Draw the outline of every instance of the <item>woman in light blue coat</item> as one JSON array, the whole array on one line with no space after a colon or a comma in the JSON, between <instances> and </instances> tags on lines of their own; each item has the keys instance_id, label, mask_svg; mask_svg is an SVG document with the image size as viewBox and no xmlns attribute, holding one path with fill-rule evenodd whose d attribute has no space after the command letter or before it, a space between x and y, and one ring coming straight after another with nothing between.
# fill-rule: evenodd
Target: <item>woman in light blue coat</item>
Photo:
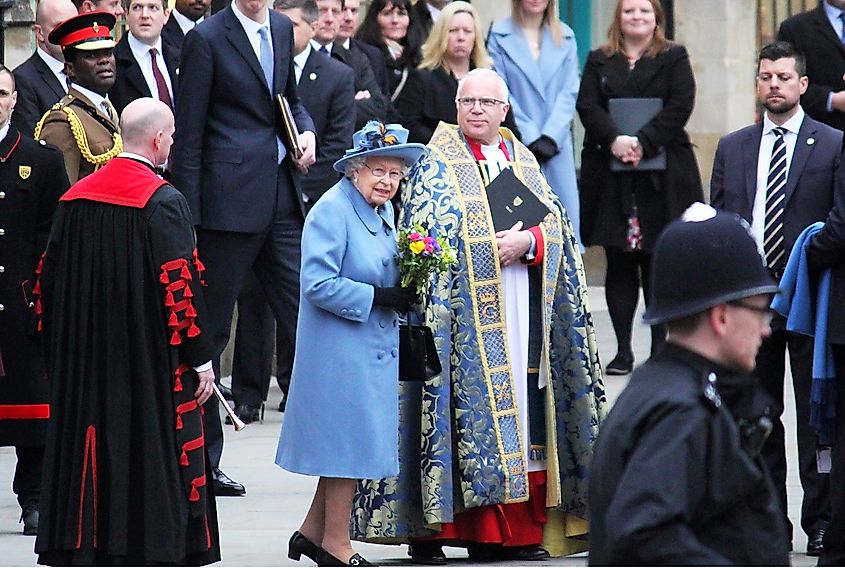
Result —
<instances>
[{"instance_id":1,"label":"woman in light blue coat","mask_svg":"<svg viewBox=\"0 0 845 568\"><path fill-rule=\"evenodd\" d=\"M572 124L579 87L579 76L576 41L572 29L559 21L556 0L512 0L512 16L496 23L491 27L487 42L487 46L497 72L504 78L509 90L510 102L522 140L536 156L549 183L561 201L571 222L580 244L580 221L578 191L575 170L572 134Z\"/></svg>"},{"instance_id":2,"label":"woman in light blue coat","mask_svg":"<svg viewBox=\"0 0 845 568\"><path fill-rule=\"evenodd\" d=\"M423 144L406 144L408 131L398 125L383 125L373 120L353 136L354 147L333 166L346 176L328 191L309 212L303 229L299 311L296 348L289 396L275 461L287 471L320 477L309 512L289 543L289 556L297 561L304 554L323 566L371 565L352 549L348 529L356 480L398 476L398 312L407 312L415 297L412 289L398 287L397 244L391 200L411 165L424 153Z\"/></svg>"}]
</instances>

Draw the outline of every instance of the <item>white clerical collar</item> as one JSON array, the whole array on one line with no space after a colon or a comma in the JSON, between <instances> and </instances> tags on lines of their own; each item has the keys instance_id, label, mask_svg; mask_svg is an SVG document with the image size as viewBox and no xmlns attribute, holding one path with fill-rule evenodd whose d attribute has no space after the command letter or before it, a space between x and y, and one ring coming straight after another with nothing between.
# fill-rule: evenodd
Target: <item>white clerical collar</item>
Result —
<instances>
[{"instance_id":1,"label":"white clerical collar","mask_svg":"<svg viewBox=\"0 0 845 568\"><path fill-rule=\"evenodd\" d=\"M309 43L305 49L293 58L295 65L297 65L301 72L304 68L311 51L312 47Z\"/></svg>"},{"instance_id":2,"label":"white clerical collar","mask_svg":"<svg viewBox=\"0 0 845 568\"><path fill-rule=\"evenodd\" d=\"M171 13L172 15L184 34L186 34L205 19L203 15L195 21L189 18L182 14L175 8Z\"/></svg>"},{"instance_id":3,"label":"white clerical collar","mask_svg":"<svg viewBox=\"0 0 845 568\"><path fill-rule=\"evenodd\" d=\"M259 23L243 14L238 7L236 2L233 0L232 4L231 4L234 14L241 24L248 37L252 37L253 35L257 34L260 28L265 27L269 28L269 8L265 8L264 14L263 23Z\"/></svg>"},{"instance_id":4,"label":"white clerical collar","mask_svg":"<svg viewBox=\"0 0 845 568\"><path fill-rule=\"evenodd\" d=\"M136 160L144 163L155 169L155 167L152 163L150 159L142 155L130 152L122 152L117 156L120 157L127 158Z\"/></svg>"},{"instance_id":5,"label":"white clerical collar","mask_svg":"<svg viewBox=\"0 0 845 568\"><path fill-rule=\"evenodd\" d=\"M161 36L158 37L153 45L149 45L136 38L130 30L128 33L128 43L135 58L139 63L148 61L149 55L149 50L155 48L159 57L163 57Z\"/></svg>"},{"instance_id":6,"label":"white clerical collar","mask_svg":"<svg viewBox=\"0 0 845 568\"><path fill-rule=\"evenodd\" d=\"M322 48L324 48L331 54L333 44L331 42L325 45L324 45L313 39L309 43L314 50L318 51Z\"/></svg>"},{"instance_id":7,"label":"white clerical collar","mask_svg":"<svg viewBox=\"0 0 845 568\"><path fill-rule=\"evenodd\" d=\"M107 98L99 94L76 83L73 83L73 88L83 95L96 107L101 110L103 110L102 103L107 100Z\"/></svg>"}]
</instances>

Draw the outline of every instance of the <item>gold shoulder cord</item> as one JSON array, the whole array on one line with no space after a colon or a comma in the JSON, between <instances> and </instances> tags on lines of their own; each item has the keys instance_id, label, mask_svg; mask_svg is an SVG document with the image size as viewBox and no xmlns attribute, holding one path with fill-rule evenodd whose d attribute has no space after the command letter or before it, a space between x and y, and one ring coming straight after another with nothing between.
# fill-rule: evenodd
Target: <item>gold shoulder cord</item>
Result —
<instances>
[{"instance_id":1,"label":"gold shoulder cord","mask_svg":"<svg viewBox=\"0 0 845 568\"><path fill-rule=\"evenodd\" d=\"M80 150L82 157L88 162L97 166L102 166L123 151L122 139L119 133L112 134L113 142L113 147L108 151L98 155L94 155L90 149L83 126L79 118L71 108L57 104L50 110L62 110L67 116L71 132ZM36 126L34 133L36 140L40 137L41 131L46 118L51 113L47 112L42 118Z\"/></svg>"}]
</instances>

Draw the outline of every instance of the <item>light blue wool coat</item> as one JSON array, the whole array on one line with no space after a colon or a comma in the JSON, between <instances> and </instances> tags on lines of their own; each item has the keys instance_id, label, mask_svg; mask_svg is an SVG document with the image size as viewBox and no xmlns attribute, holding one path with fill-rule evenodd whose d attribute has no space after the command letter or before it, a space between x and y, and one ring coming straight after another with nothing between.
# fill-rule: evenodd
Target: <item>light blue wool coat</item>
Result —
<instances>
[{"instance_id":1,"label":"light blue wool coat","mask_svg":"<svg viewBox=\"0 0 845 568\"><path fill-rule=\"evenodd\" d=\"M288 471L308 475L360 479L376 479L398 475L398 316L391 308L372 306L374 287L398 286L397 247L392 205L388 202L377 210L368 204L348 178L343 178L318 201L307 216L303 232L300 284L300 305L292 379L275 462Z\"/></svg>"},{"instance_id":2,"label":"light blue wool coat","mask_svg":"<svg viewBox=\"0 0 845 568\"><path fill-rule=\"evenodd\" d=\"M509 17L494 24L489 33L487 47L493 59L495 68L508 86L511 105L522 142L528 146L544 134L554 140L559 150L558 154L542 166L542 171L551 187L560 200L574 228L576 237L580 243L580 219L578 190L575 170L572 125L580 83L576 41L573 30L561 21L563 40L560 45L555 45L548 27L543 28L540 55L536 62L533 58L528 44L520 29Z\"/></svg>"}]
</instances>

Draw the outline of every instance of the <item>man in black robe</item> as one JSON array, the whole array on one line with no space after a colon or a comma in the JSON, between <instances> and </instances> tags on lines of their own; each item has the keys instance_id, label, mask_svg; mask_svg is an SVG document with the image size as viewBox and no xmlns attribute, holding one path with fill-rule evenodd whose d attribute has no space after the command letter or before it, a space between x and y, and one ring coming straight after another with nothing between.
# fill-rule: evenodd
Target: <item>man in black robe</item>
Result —
<instances>
[{"instance_id":1,"label":"man in black robe","mask_svg":"<svg viewBox=\"0 0 845 568\"><path fill-rule=\"evenodd\" d=\"M168 107L159 101L142 97L126 107L122 117L125 151L98 171L77 183L61 198L36 285L36 311L45 336L52 414L48 432L40 526L35 548L41 564L177 564L200 565L220 560L214 495L208 488L209 475L200 406L211 396L214 377L210 361L214 351L204 331L203 266L196 256L195 237L185 197L153 172L169 155L175 123Z\"/></svg>"},{"instance_id":2,"label":"man in black robe","mask_svg":"<svg viewBox=\"0 0 845 568\"><path fill-rule=\"evenodd\" d=\"M778 500L760 451L773 426L768 412L773 401L751 375L762 339L771 334L769 303L778 289L762 261L748 227L735 216L698 204L683 220L669 224L657 242L653 259L652 299L643 319L648 325L667 323L667 345L636 371L603 424L595 450L589 485L591 565L788 565L786 528Z\"/></svg>"}]
</instances>

